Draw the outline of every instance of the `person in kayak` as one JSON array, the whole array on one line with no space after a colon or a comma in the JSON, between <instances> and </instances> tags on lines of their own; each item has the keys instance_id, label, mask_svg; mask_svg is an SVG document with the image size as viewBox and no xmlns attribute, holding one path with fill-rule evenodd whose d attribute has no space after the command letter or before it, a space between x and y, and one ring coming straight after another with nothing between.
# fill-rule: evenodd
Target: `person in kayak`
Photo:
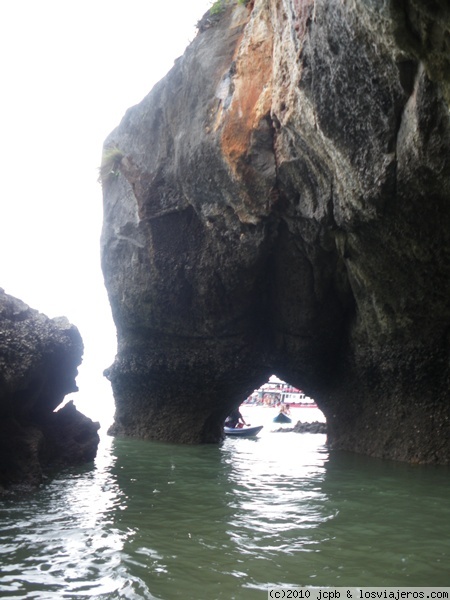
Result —
<instances>
[{"instance_id":1,"label":"person in kayak","mask_svg":"<svg viewBox=\"0 0 450 600\"><path fill-rule=\"evenodd\" d=\"M244 426L242 425L247 425L241 413L240 412L239 408L235 408L230 414L225 421L225 427L234 428L241 428Z\"/></svg>"}]
</instances>

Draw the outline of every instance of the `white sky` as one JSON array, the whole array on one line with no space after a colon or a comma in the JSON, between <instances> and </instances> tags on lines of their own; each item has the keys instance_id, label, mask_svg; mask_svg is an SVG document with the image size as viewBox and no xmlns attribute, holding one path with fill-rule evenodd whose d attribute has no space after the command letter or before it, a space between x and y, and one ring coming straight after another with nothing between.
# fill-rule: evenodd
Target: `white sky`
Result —
<instances>
[{"instance_id":1,"label":"white sky","mask_svg":"<svg viewBox=\"0 0 450 600\"><path fill-rule=\"evenodd\" d=\"M0 0L0 28L1 84L0 107L2 187L0 202L0 288L51 317L64 315L79 328L85 344L84 359L77 382L81 391L72 396L78 409L96 420L110 421L113 411L110 385L102 376L103 369L112 363L116 349L115 332L101 272L99 245L102 215L101 189L97 181L103 141L119 123L127 108L139 102L171 67L195 33L195 24L211 4L211 0L54 0Z\"/></svg>"}]
</instances>

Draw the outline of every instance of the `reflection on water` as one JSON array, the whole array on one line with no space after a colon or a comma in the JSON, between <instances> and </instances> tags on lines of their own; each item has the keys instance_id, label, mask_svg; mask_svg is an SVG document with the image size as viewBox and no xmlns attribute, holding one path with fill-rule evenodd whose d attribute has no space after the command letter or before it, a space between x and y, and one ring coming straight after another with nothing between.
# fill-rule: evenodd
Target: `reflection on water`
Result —
<instances>
[{"instance_id":1,"label":"reflection on water","mask_svg":"<svg viewBox=\"0 0 450 600\"><path fill-rule=\"evenodd\" d=\"M64 473L31 496L9 498L0 504L0 596L7 598L97 598L162 599L264 599L269 585L431 585L448 585L448 567L450 556L450 506L448 502L448 468L416 467L346 454L328 455L324 435L272 433L268 421L259 439L228 439L220 446L188 447L132 440L104 439L96 464L72 473Z\"/></svg>"}]
</instances>

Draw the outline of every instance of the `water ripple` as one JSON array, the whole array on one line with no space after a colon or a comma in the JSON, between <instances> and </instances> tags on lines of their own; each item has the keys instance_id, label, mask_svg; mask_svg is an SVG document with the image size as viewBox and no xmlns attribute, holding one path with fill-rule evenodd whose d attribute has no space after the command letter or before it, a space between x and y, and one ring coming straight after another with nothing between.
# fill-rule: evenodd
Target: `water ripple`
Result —
<instances>
[{"instance_id":1,"label":"water ripple","mask_svg":"<svg viewBox=\"0 0 450 600\"><path fill-rule=\"evenodd\" d=\"M259 600L270 585L446 585L450 548L450 510L447 499L449 469L416 468L346 455L328 455L324 435L273 434L268 428L257 440L227 439L222 446L185 447L132 440L105 440L95 466L63 473L32 495L5 499L0 506L0 596L7 598L120 599Z\"/></svg>"}]
</instances>

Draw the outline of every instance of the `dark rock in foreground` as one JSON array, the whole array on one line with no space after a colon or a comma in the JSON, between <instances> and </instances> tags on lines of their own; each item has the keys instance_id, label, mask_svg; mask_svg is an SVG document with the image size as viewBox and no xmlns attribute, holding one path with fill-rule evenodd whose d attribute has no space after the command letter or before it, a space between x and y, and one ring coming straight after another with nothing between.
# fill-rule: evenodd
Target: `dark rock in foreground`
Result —
<instances>
[{"instance_id":1,"label":"dark rock in foreground","mask_svg":"<svg viewBox=\"0 0 450 600\"><path fill-rule=\"evenodd\" d=\"M103 162L104 222L102 237L102 265L118 336L118 356L108 372L116 399L115 433L190 443L218 441L226 414L273 373L312 396L327 417L329 446L406 461L450 464L450 62L449 58L450 14L447 0L399 2L320 0L256 0L244 6L224 1L221 16L202 20L199 34L171 71L140 104L130 109L106 142Z\"/></svg>"},{"instance_id":2,"label":"dark rock in foreground","mask_svg":"<svg viewBox=\"0 0 450 600\"><path fill-rule=\"evenodd\" d=\"M99 425L78 412L71 402L57 412L53 410L60 405L66 394L77 391L75 380L83 352L83 344L78 330L63 317L50 319L0 289L0 490L16 485L35 485L40 483L44 472L50 468L78 464L91 461L95 458L99 439L98 433Z\"/></svg>"},{"instance_id":3,"label":"dark rock in foreground","mask_svg":"<svg viewBox=\"0 0 450 600\"><path fill-rule=\"evenodd\" d=\"M316 421L312 422L304 422L298 421L294 427L286 427L275 430L277 432L284 432L307 433L314 433L327 434L327 427L326 423Z\"/></svg>"}]
</instances>

